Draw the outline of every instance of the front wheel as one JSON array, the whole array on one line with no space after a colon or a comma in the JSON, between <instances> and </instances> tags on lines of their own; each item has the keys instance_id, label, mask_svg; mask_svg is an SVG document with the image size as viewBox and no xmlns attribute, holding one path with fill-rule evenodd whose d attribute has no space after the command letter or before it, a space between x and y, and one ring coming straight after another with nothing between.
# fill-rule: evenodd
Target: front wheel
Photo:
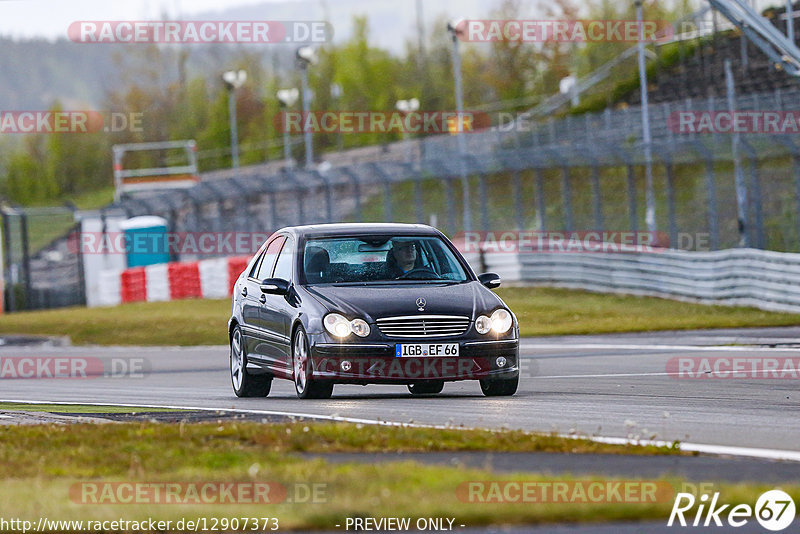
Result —
<instances>
[{"instance_id":1,"label":"front wheel","mask_svg":"<svg viewBox=\"0 0 800 534\"><path fill-rule=\"evenodd\" d=\"M272 376L267 374L258 375L252 374L247 371L247 356L245 352L241 329L237 324L234 328L231 339L230 365L232 386L237 397L263 397L268 395L271 388Z\"/></svg>"},{"instance_id":2,"label":"front wheel","mask_svg":"<svg viewBox=\"0 0 800 534\"><path fill-rule=\"evenodd\" d=\"M409 392L413 395L431 395L440 393L443 389L444 385L444 381L434 381L430 382L421 382L407 385Z\"/></svg>"},{"instance_id":3,"label":"front wheel","mask_svg":"<svg viewBox=\"0 0 800 534\"><path fill-rule=\"evenodd\" d=\"M481 390L485 396L510 396L515 394L517 390L519 381L519 377L518 375L512 378L496 379L484 379L480 380Z\"/></svg>"},{"instance_id":4,"label":"front wheel","mask_svg":"<svg viewBox=\"0 0 800 534\"><path fill-rule=\"evenodd\" d=\"M311 363L307 338L301 326L295 332L292 352L293 366L293 374L296 391L299 398L306 399L325 399L331 397L333 389L333 383L313 380L312 374Z\"/></svg>"}]
</instances>

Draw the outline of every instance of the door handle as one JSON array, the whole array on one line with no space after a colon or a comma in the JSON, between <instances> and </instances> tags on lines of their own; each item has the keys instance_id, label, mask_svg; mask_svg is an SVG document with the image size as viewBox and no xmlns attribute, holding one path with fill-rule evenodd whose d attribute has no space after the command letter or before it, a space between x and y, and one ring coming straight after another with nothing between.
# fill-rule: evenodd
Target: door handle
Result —
<instances>
[{"instance_id":1,"label":"door handle","mask_svg":"<svg viewBox=\"0 0 800 534\"><path fill-rule=\"evenodd\" d=\"M266 302L266 295L264 294L263 293L259 299L259 301L263 304L267 303Z\"/></svg>"},{"instance_id":2,"label":"door handle","mask_svg":"<svg viewBox=\"0 0 800 534\"><path fill-rule=\"evenodd\" d=\"M247 288L246 286L242 288L241 292L242 296L247 296Z\"/></svg>"}]
</instances>

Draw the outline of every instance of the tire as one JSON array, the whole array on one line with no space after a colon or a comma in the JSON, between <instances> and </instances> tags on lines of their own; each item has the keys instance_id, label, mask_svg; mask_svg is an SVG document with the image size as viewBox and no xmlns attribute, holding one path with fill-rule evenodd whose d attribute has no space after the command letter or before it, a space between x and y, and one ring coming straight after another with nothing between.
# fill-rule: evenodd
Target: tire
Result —
<instances>
[{"instance_id":1,"label":"tire","mask_svg":"<svg viewBox=\"0 0 800 534\"><path fill-rule=\"evenodd\" d=\"M431 395L440 393L443 389L444 385L444 381L434 381L430 382L423 382L411 384L407 386L410 393L415 396L422 395Z\"/></svg>"},{"instance_id":2,"label":"tire","mask_svg":"<svg viewBox=\"0 0 800 534\"><path fill-rule=\"evenodd\" d=\"M292 346L292 361L293 379L298 397L302 399L326 399L332 396L334 383L325 381L315 381L309 365L310 360L309 355L308 341L305 333L302 327L298 327L294 335Z\"/></svg>"},{"instance_id":3,"label":"tire","mask_svg":"<svg viewBox=\"0 0 800 534\"><path fill-rule=\"evenodd\" d=\"M519 375L506 379L484 379L480 380L481 389L484 395L488 397L495 396L511 396L515 394L517 390L519 381Z\"/></svg>"},{"instance_id":4,"label":"tire","mask_svg":"<svg viewBox=\"0 0 800 534\"><path fill-rule=\"evenodd\" d=\"M247 357L244 346L241 329L237 324L234 328L231 338L230 367L232 386L237 397L264 397L268 395L271 388L272 376L267 374L256 375L252 374L247 371Z\"/></svg>"}]
</instances>

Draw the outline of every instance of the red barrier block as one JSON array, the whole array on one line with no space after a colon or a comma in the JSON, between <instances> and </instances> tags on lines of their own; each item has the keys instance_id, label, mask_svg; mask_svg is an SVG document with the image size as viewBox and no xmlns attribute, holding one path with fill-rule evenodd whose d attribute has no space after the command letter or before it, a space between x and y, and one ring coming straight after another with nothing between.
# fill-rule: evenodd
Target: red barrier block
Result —
<instances>
[{"instance_id":1,"label":"red barrier block","mask_svg":"<svg viewBox=\"0 0 800 534\"><path fill-rule=\"evenodd\" d=\"M197 262L185 263L176 263L168 264L168 275L170 291L170 299L175 300L191 298L201 298L202 294L198 264Z\"/></svg>"},{"instance_id":2,"label":"red barrier block","mask_svg":"<svg viewBox=\"0 0 800 534\"><path fill-rule=\"evenodd\" d=\"M239 276L246 267L250 257L232 257L228 259L228 278L229 286L228 295L232 294L234 284Z\"/></svg>"},{"instance_id":3,"label":"red barrier block","mask_svg":"<svg viewBox=\"0 0 800 534\"><path fill-rule=\"evenodd\" d=\"M123 303L132 302L146 301L147 296L145 267L137 267L125 270L121 274L120 286L121 294L121 300Z\"/></svg>"}]
</instances>

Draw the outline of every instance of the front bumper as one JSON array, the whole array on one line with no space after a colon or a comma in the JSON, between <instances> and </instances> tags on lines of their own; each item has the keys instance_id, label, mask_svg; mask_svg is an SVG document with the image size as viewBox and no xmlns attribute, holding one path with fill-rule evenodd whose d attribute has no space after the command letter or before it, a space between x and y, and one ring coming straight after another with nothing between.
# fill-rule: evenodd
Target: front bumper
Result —
<instances>
[{"instance_id":1,"label":"front bumper","mask_svg":"<svg viewBox=\"0 0 800 534\"><path fill-rule=\"evenodd\" d=\"M518 355L519 351L519 339L503 340L459 341L459 357L395 357L395 342L333 343L322 341L316 343L312 340L311 350L312 372L315 379L354 384L385 383L406 384L430 381L478 380L489 378L512 378L519 375ZM497 359L502 356L507 361L503 367L498 366Z\"/></svg>"}]
</instances>

